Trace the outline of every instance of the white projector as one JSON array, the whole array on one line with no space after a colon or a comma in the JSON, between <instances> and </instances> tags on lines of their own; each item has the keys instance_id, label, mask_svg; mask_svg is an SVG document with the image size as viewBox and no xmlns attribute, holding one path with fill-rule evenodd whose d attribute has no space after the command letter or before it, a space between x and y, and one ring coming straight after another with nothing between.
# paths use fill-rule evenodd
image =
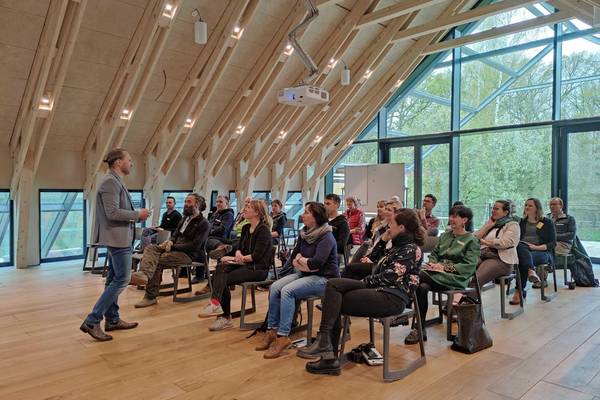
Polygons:
<instances>
[{"instance_id":1,"label":"white projector","mask_svg":"<svg viewBox=\"0 0 600 400\"><path fill-rule=\"evenodd\" d=\"M305 85L295 87L282 89L278 95L278 99L279 103L296 106L303 106L327 103L329 100L329 93L325 90L315 86Z\"/></svg>"}]
</instances>

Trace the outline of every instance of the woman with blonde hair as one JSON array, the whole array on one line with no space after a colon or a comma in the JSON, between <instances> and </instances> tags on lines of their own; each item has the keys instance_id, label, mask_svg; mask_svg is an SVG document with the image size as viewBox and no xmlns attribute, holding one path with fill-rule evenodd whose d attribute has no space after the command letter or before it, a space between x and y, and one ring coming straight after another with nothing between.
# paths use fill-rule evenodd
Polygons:
<instances>
[{"instance_id":1,"label":"woman with blonde hair","mask_svg":"<svg viewBox=\"0 0 600 400\"><path fill-rule=\"evenodd\" d=\"M244 216L250 222L243 227L237 250L221 258L214 275L211 300L202 310L199 315L200 318L218 316L214 323L209 328L212 332L232 327L230 307L231 296L229 286L245 282L260 281L265 280L267 276L272 257L272 244L271 233L268 225L269 217L264 201L252 199L244 207Z\"/></svg>"}]
</instances>

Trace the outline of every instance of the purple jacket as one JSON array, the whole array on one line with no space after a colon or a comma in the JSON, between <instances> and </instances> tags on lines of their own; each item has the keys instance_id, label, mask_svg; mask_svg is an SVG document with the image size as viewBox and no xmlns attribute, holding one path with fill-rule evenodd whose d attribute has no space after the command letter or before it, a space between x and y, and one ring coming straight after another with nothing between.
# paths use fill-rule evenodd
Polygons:
<instances>
[{"instance_id":1,"label":"purple jacket","mask_svg":"<svg viewBox=\"0 0 600 400\"><path fill-rule=\"evenodd\" d=\"M310 244L299 236L295 247L291 255L292 261L298 253L303 257L308 258L308 265L311 270L319 270L314 272L303 272L304 275L317 275L331 278L340 276L337 254L337 246L335 238L331 232L327 232L314 242Z\"/></svg>"}]
</instances>

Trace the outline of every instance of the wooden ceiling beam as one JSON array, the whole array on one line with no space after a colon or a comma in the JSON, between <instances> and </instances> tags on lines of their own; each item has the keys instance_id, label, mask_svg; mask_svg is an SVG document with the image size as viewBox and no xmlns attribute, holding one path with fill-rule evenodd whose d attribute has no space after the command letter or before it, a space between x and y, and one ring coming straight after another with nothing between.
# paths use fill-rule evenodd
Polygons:
<instances>
[{"instance_id":1,"label":"wooden ceiling beam","mask_svg":"<svg viewBox=\"0 0 600 400\"><path fill-rule=\"evenodd\" d=\"M299 153L287 149L281 152L280 162L285 162L283 179L289 178L308 161L316 135L322 136L327 132L329 127L335 124L344 114L349 107L352 98L356 97L366 83L363 78L367 71L374 71L392 47L391 41L397 31L411 19L410 14L396 19L383 30L369 47L370 51L364 53L361 62L351 68L355 73L352 84L342 88L339 82L335 84L338 92L330 101L328 111L312 114L317 117L302 124L306 128L296 135L294 146L299 149Z\"/></svg>"},{"instance_id":2,"label":"wooden ceiling beam","mask_svg":"<svg viewBox=\"0 0 600 400\"><path fill-rule=\"evenodd\" d=\"M366 27L385 22L401 16L410 14L416 11L419 11L425 8L447 2L447 0L409 0L366 14L361 18L356 26L356 29L360 29Z\"/></svg>"},{"instance_id":3,"label":"wooden ceiling beam","mask_svg":"<svg viewBox=\"0 0 600 400\"><path fill-rule=\"evenodd\" d=\"M150 144L146 149L145 154L147 158L155 158L154 169L146 179L144 191L149 192L167 175L178 158L193 127L186 126L186 121L189 117L193 123L198 120L203 113L219 82L233 53L240 41L232 36L234 27L239 26L243 28L247 27L258 4L258 0L245 0L241 1L231 1L228 5L215 30L209 38L209 43L198 58L188 78L182 85L175 99L163 117L154 134Z\"/></svg>"},{"instance_id":4,"label":"wooden ceiling beam","mask_svg":"<svg viewBox=\"0 0 600 400\"><path fill-rule=\"evenodd\" d=\"M247 146L247 150L236 162L246 159L249 169L244 175L246 180L257 175L257 170L267 164L269 159L273 154L275 139L282 129L292 131L291 126L300 120L302 113L307 113L311 111L301 108L292 108L278 103L269 115L274 116L263 124L266 128L273 125L273 129L257 130L251 142L261 141L259 146ZM363 0L362 2L358 2L338 26L334 35L330 35L328 39L319 49L316 58L320 73L315 83L317 85L321 85L327 76L322 72L331 58L339 59L347 49L356 36L358 31L354 30L355 26L363 15L374 7L376 3L368 0ZM289 133L285 140L289 140ZM297 80L302 79L300 75ZM272 118L276 115L277 119Z\"/></svg>"},{"instance_id":5,"label":"wooden ceiling beam","mask_svg":"<svg viewBox=\"0 0 600 400\"><path fill-rule=\"evenodd\" d=\"M474 34L465 36L459 38L436 43L429 46L424 50L423 54L427 55L448 50L470 44L489 40L507 35L529 30L544 26L552 25L572 18L572 15L565 11L558 11L560 12L500 27L494 28Z\"/></svg>"},{"instance_id":6,"label":"wooden ceiling beam","mask_svg":"<svg viewBox=\"0 0 600 400\"><path fill-rule=\"evenodd\" d=\"M570 14L574 17L587 24L593 27L593 8L589 7L585 4L576 1L562 0L549 0L548 3L560 11L564 11Z\"/></svg>"},{"instance_id":7,"label":"wooden ceiling beam","mask_svg":"<svg viewBox=\"0 0 600 400\"><path fill-rule=\"evenodd\" d=\"M89 194L96 182L96 175L103 167L102 161L106 154L111 148L120 147L122 143L149 82L151 76L163 50L170 31L181 5L173 0L151 0L145 10L102 105L98 116L87 139L84 151L84 158L86 162L86 179L84 187L84 194ZM167 2L175 6L174 11L171 17L163 15ZM124 110L129 111L125 115Z\"/></svg>"},{"instance_id":8,"label":"wooden ceiling beam","mask_svg":"<svg viewBox=\"0 0 600 400\"><path fill-rule=\"evenodd\" d=\"M450 29L460 25L472 22L508 11L524 7L528 5L537 3L537 0L505 0L486 6L478 7L474 9L454 15L438 18L431 22L418 26L406 29L399 32L394 39L394 42L405 40L414 39L424 35Z\"/></svg>"},{"instance_id":9,"label":"wooden ceiling beam","mask_svg":"<svg viewBox=\"0 0 600 400\"><path fill-rule=\"evenodd\" d=\"M35 177L60 98L64 82L73 51L75 42L78 36L87 1L52 0L50 4L26 87L10 142L14 163L11 184L11 197L17 193L22 172L24 168L28 168Z\"/></svg>"}]
</instances>

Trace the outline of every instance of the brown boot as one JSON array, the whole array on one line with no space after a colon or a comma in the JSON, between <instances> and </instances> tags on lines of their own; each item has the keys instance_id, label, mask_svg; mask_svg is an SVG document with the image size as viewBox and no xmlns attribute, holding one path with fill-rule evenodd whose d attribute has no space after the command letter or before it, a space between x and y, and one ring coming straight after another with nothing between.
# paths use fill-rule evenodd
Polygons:
<instances>
[{"instance_id":1,"label":"brown boot","mask_svg":"<svg viewBox=\"0 0 600 400\"><path fill-rule=\"evenodd\" d=\"M202 289L195 291L194 295L198 296L207 294L211 292L211 289L209 285L207 283L207 285L202 288Z\"/></svg>"},{"instance_id":2,"label":"brown boot","mask_svg":"<svg viewBox=\"0 0 600 400\"><path fill-rule=\"evenodd\" d=\"M262 335L262 339L259 343L255 348L256 351L263 351L267 350L270 346L272 342L276 340L277 336L276 330L268 330L267 332Z\"/></svg>"},{"instance_id":3,"label":"brown boot","mask_svg":"<svg viewBox=\"0 0 600 400\"><path fill-rule=\"evenodd\" d=\"M290 338L286 336L282 336L276 338L271 344L268 350L265 352L263 357L266 359L272 359L280 357L284 352L286 350L293 344Z\"/></svg>"}]
</instances>

